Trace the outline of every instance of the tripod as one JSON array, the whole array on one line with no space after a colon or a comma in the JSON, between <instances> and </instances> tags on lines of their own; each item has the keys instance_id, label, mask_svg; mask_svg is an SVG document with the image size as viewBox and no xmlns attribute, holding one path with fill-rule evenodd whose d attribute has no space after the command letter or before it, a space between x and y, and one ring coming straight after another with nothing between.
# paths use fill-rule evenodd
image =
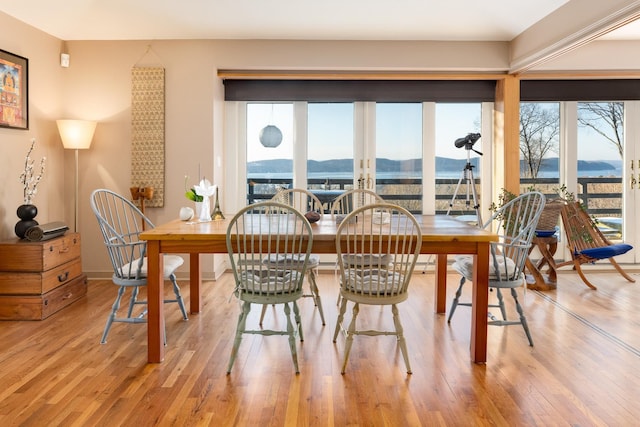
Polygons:
<instances>
[{"instance_id":1,"label":"tripod","mask_svg":"<svg viewBox=\"0 0 640 427\"><path fill-rule=\"evenodd\" d=\"M458 182L448 208L446 215L449 215L453 207L463 180L466 180L466 202L467 210L470 206L470 198L473 197L473 208L475 209L476 215L477 226L481 228L483 224L481 216L478 199L475 187L475 183L473 173L473 166L470 161L470 152L471 150L480 155L483 153L472 148L475 143L480 137L480 133L469 133L466 137L460 138L455 141L455 147L460 148L465 147L467 154L467 160L461 176ZM427 271L427 267L431 262L433 255L430 255L424 266L423 274Z\"/></svg>"},{"instance_id":2,"label":"tripod","mask_svg":"<svg viewBox=\"0 0 640 427\"><path fill-rule=\"evenodd\" d=\"M481 217L473 173L473 166L470 161L470 153L473 144L466 143L465 147L467 154L467 161L456 187L452 198L449 204L449 208L445 214L449 215L456 199L463 180L466 180L466 196L465 203L468 210L471 205L471 201L470 197L473 197L473 208L476 213L477 226L481 227L483 223ZM483 154L480 151L472 150L481 155Z\"/></svg>"}]
</instances>

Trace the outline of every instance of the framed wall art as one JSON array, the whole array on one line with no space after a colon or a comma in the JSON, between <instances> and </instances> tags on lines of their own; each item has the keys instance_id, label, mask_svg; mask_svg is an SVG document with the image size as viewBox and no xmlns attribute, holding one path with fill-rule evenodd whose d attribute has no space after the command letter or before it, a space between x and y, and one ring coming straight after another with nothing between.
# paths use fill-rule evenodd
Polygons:
<instances>
[{"instance_id":1,"label":"framed wall art","mask_svg":"<svg viewBox=\"0 0 640 427\"><path fill-rule=\"evenodd\" d=\"M0 127L6 127L20 129L28 129L28 59L0 49Z\"/></svg>"}]
</instances>

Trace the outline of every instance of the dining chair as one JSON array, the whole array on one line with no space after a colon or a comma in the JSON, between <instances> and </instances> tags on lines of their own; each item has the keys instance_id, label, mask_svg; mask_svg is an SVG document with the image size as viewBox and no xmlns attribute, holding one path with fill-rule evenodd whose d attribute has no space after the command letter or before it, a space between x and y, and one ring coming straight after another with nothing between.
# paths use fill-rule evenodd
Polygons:
<instances>
[{"instance_id":1,"label":"dining chair","mask_svg":"<svg viewBox=\"0 0 640 427\"><path fill-rule=\"evenodd\" d=\"M370 204L384 202L384 199L379 195L373 191L359 188L355 188L344 193L337 197L332 204L330 211L332 218L337 221L342 219L356 208ZM338 270L338 262L336 257L335 270L337 276ZM338 295L337 303L338 307L340 303L340 295Z\"/></svg>"},{"instance_id":2,"label":"dining chair","mask_svg":"<svg viewBox=\"0 0 640 427\"><path fill-rule=\"evenodd\" d=\"M272 200L289 205L304 214L308 212L316 212L320 214L320 217L323 217L324 213L323 205L319 198L307 189L297 188L280 189L272 198Z\"/></svg>"},{"instance_id":3,"label":"dining chair","mask_svg":"<svg viewBox=\"0 0 640 427\"><path fill-rule=\"evenodd\" d=\"M146 308L134 316L134 306L139 305L147 305L146 301L138 300L139 288L147 285L147 273L146 242L138 237L144 228L150 229L154 227L153 223L128 199L108 189L97 189L92 192L90 199L91 207L97 219L113 270L112 280L118 287L118 292L105 326L101 340L102 344L106 343L107 337L113 322L136 323L146 323ZM175 255L164 255L163 261L163 277L171 281L175 299L164 299L164 303L177 303L182 314L184 321L188 319L180 289L174 271L185 262L182 257ZM118 317L117 313L120 307L121 301L127 289L131 290L128 309L126 317Z\"/></svg>"},{"instance_id":4,"label":"dining chair","mask_svg":"<svg viewBox=\"0 0 640 427\"><path fill-rule=\"evenodd\" d=\"M524 312L518 298L516 289L526 284L524 267L539 219L545 204L545 197L542 193L534 191L518 196L502 205L483 226L484 229L493 229L499 236L499 241L490 243L489 272L489 289L496 289L497 304L489 304L489 307L500 308L502 320L490 313L488 325L504 326L521 324L531 347L533 342ZM458 306L471 306L471 303L460 302L463 286L467 280L473 282L474 261L472 256L466 255L458 255L452 266L461 276L460 283L453 299L447 322L450 322ZM518 320L508 320L506 308L501 289L510 289L518 316Z\"/></svg>"},{"instance_id":5,"label":"dining chair","mask_svg":"<svg viewBox=\"0 0 640 427\"><path fill-rule=\"evenodd\" d=\"M299 212L304 215L310 212L315 212L319 214L320 220L324 215L322 204L318 198L310 191L303 189L282 189L270 200L282 203L294 208ZM303 294L304 297L309 297L313 299L314 304L318 309L322 325L325 325L325 318L322 306L322 303L317 284L317 278L318 268L320 264L320 256L316 254L311 254L307 265L306 272L311 292ZM260 320L260 324L262 325L267 308L266 304L262 309ZM267 257L264 261L266 265L272 265L273 263L271 259Z\"/></svg>"},{"instance_id":6,"label":"dining chair","mask_svg":"<svg viewBox=\"0 0 640 427\"><path fill-rule=\"evenodd\" d=\"M336 198L332 203L330 211L333 218L338 217L341 215L346 215L358 207L370 204L384 202L384 199L378 194L373 191L365 189L356 188L345 192Z\"/></svg>"},{"instance_id":7,"label":"dining chair","mask_svg":"<svg viewBox=\"0 0 640 427\"><path fill-rule=\"evenodd\" d=\"M352 211L338 226L336 233L336 244L340 274L340 301L339 313L334 332L333 341L335 343L340 332L346 336L342 367L341 371L344 375L355 335L375 336L382 335L395 335L408 373L412 373L405 339L397 305L408 298L408 287L420 251L422 240L420 226L413 215L402 207L387 203L377 203L359 207ZM395 330L359 330L356 323L361 305L372 306L390 306ZM351 319L348 326L344 327L345 314L348 302L353 304Z\"/></svg>"},{"instance_id":8,"label":"dining chair","mask_svg":"<svg viewBox=\"0 0 640 427\"><path fill-rule=\"evenodd\" d=\"M227 229L226 244L235 283L234 294L241 303L241 312L239 316L227 373L230 373L237 356L243 334L276 335L287 335L296 374L299 372L295 339L297 334L302 342L304 340L297 300L303 296L303 284L313 241L313 236L310 224L300 212L291 206L272 201L268 201L247 206L238 212L231 220ZM263 329L247 329L247 324L252 304L269 305L283 305L286 322L286 330ZM291 304L293 308L294 322L291 321ZM267 264L263 261L267 257L273 261Z\"/></svg>"}]
</instances>

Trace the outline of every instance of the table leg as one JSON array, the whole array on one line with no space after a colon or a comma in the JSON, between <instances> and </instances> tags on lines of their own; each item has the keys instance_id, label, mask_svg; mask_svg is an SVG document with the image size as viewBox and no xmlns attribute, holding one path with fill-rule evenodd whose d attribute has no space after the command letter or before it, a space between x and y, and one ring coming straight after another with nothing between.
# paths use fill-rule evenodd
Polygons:
<instances>
[{"instance_id":1,"label":"table leg","mask_svg":"<svg viewBox=\"0 0 640 427\"><path fill-rule=\"evenodd\" d=\"M549 267L548 272L549 281L553 283L557 283L557 277L556 268L557 268L555 263L554 256L557 250L557 239L555 242L551 242L548 247L543 248L545 252L544 254L544 258Z\"/></svg>"},{"instance_id":2,"label":"table leg","mask_svg":"<svg viewBox=\"0 0 640 427\"><path fill-rule=\"evenodd\" d=\"M436 282L435 291L435 313L445 313L446 309L446 287L447 265L447 254L438 254L436 259L435 270L435 278Z\"/></svg>"},{"instance_id":3,"label":"table leg","mask_svg":"<svg viewBox=\"0 0 640 427\"><path fill-rule=\"evenodd\" d=\"M532 246L529 250L529 255L536 246L542 257L536 264L527 257L525 265L533 281L527 279L527 288L542 291L546 291L556 289L556 285L557 279L555 262L553 258L557 248L557 239L548 237L546 238L534 237ZM547 278L542 272L544 265L548 265L548 269Z\"/></svg>"},{"instance_id":4,"label":"table leg","mask_svg":"<svg viewBox=\"0 0 640 427\"><path fill-rule=\"evenodd\" d=\"M148 315L147 324L148 330L147 334L148 338L148 363L161 363L164 359L164 320L163 309L164 291L163 286L164 282L163 271L163 259L159 249L160 244L159 241L147 241L147 248L148 271L147 282L147 303Z\"/></svg>"},{"instance_id":5,"label":"table leg","mask_svg":"<svg viewBox=\"0 0 640 427\"><path fill-rule=\"evenodd\" d=\"M191 253L190 256L190 309L191 313L199 313L201 309L200 293L201 285L200 255L199 253Z\"/></svg>"},{"instance_id":6,"label":"table leg","mask_svg":"<svg viewBox=\"0 0 640 427\"><path fill-rule=\"evenodd\" d=\"M476 363L486 363L487 355L487 338L488 294L489 262L489 242L485 244L480 242L477 246L477 253L474 257L474 267L473 276L475 279L473 284L472 301L471 347L470 349L472 361Z\"/></svg>"},{"instance_id":7,"label":"table leg","mask_svg":"<svg viewBox=\"0 0 640 427\"><path fill-rule=\"evenodd\" d=\"M534 263L533 263L528 256L525 262L525 265L530 274L533 279L533 283L527 282L527 288L535 290L548 290L547 285L545 280L540 271Z\"/></svg>"}]
</instances>

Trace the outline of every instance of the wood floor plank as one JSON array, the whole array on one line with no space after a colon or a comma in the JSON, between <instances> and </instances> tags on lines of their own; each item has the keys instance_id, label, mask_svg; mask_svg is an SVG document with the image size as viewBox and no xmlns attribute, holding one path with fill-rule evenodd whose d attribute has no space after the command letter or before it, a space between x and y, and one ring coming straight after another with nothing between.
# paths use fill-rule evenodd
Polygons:
<instances>
[{"instance_id":1,"label":"wood floor plank","mask_svg":"<svg viewBox=\"0 0 640 427\"><path fill-rule=\"evenodd\" d=\"M460 307L449 324L445 315L433 314L433 274L416 274L412 280L409 300L399 306L414 374L407 375L395 338L356 336L344 376L340 374L345 338L332 342L337 310L337 290L334 274L320 274L318 280L328 325L322 326L312 300L305 298L300 303L305 340L297 343L300 374L295 374L286 337L244 336L231 375L225 374L240 306L229 296L233 287L230 274L202 286L202 311L183 321L176 305L166 305L167 343L165 363L146 364L146 325L114 324L106 345L98 343L117 288L108 280L90 280L88 296L43 321L2 321L0 325L0 426L254 426L339 426L360 425L383 426L465 426L469 425L520 426L578 425L583 426L634 425L640 417L640 319L637 308L640 303L640 285L629 283L615 273L589 273L599 290L587 290L575 273L561 272L556 291L528 291L522 300L536 347L529 347L521 326L488 327L488 363L480 366L469 361L470 309ZM389 307L361 307L358 321L365 327L392 327ZM283 327L285 321L281 309L269 307L264 327ZM452 295L459 278L448 275L448 296ZM251 311L250 321L257 328L259 308ZM183 295L188 302L188 283L182 282ZM515 316L512 302L507 298L508 311ZM470 296L470 285L463 295Z\"/></svg>"}]
</instances>

